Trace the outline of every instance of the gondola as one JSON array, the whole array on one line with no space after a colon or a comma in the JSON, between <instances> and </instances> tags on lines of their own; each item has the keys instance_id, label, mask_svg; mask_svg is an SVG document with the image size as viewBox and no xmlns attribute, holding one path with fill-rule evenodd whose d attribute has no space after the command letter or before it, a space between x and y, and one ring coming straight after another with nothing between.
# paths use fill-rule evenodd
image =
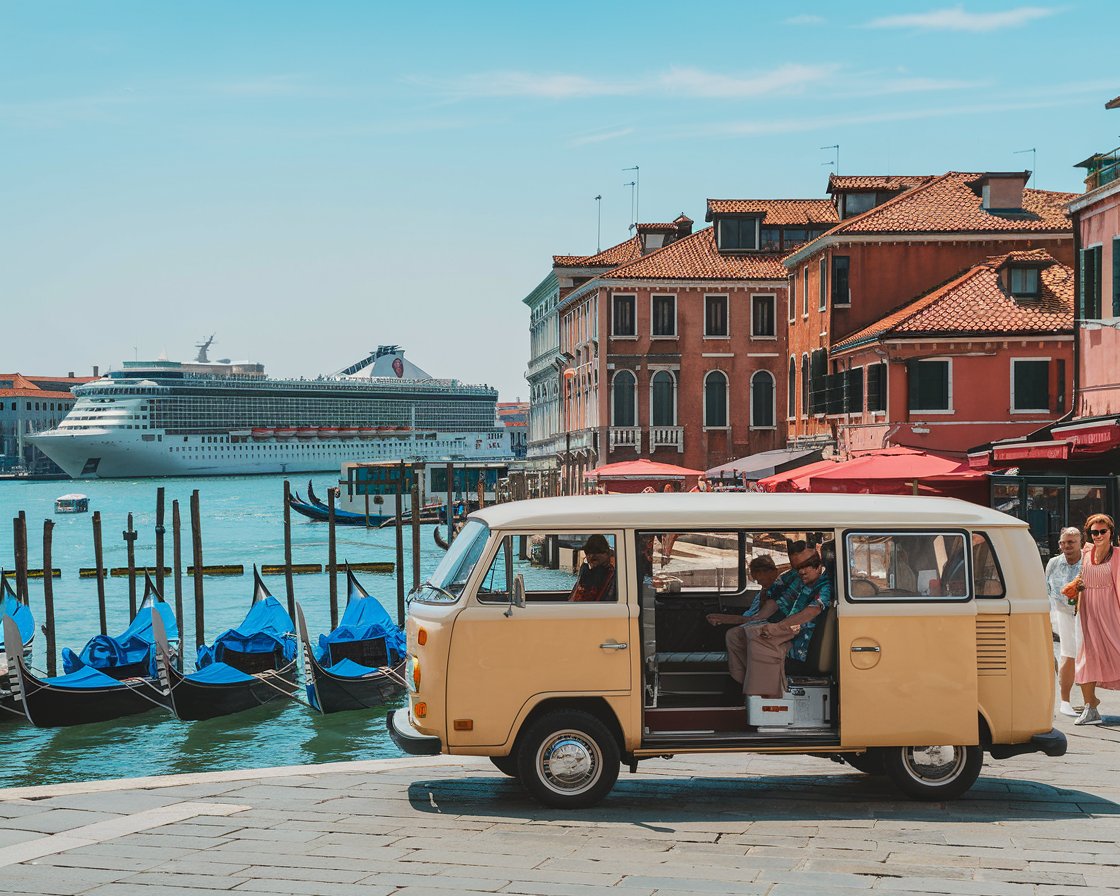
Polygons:
<instances>
[{"instance_id":1,"label":"gondola","mask_svg":"<svg viewBox=\"0 0 1120 896\"><path fill-rule=\"evenodd\" d=\"M159 619L161 630L166 630L163 619L167 619L176 637L178 629L172 613L147 576L144 598L129 627L119 637L96 636L79 655L64 650L64 657L69 657L70 666L64 675L40 678L33 673L18 651L19 630L11 616L4 617L4 634L8 653L11 690L28 720L38 727L61 727L105 721L167 707L167 695L155 673L152 646L153 621ZM13 667L10 661L14 649L19 658Z\"/></svg>"},{"instance_id":2,"label":"gondola","mask_svg":"<svg viewBox=\"0 0 1120 896\"><path fill-rule=\"evenodd\" d=\"M22 655L27 662L31 661L35 631L35 625L32 613L29 607L21 602L4 575L4 571L0 568L0 617L9 616L14 620L18 633L18 639L22 647ZM2 638L0 638L0 722L19 720L25 718L22 707L13 694L9 682L7 653Z\"/></svg>"},{"instance_id":3,"label":"gondola","mask_svg":"<svg viewBox=\"0 0 1120 896\"><path fill-rule=\"evenodd\" d=\"M319 636L317 648L312 646L302 609L297 602L297 616L303 648L307 697L312 707L322 713L377 707L401 692L404 686L403 672L406 655L404 634L377 599L369 596L346 566L348 598L340 624L328 634Z\"/></svg>"},{"instance_id":4,"label":"gondola","mask_svg":"<svg viewBox=\"0 0 1120 896\"><path fill-rule=\"evenodd\" d=\"M293 622L285 609L269 592L254 565L254 593L250 609L241 625L218 636L210 646L202 645L198 648L197 671L185 675L177 669L159 619L153 618L156 637L156 659L160 680L168 691L171 711L181 720L202 720L241 712L294 694L296 690L296 645Z\"/></svg>"},{"instance_id":5,"label":"gondola","mask_svg":"<svg viewBox=\"0 0 1120 896\"><path fill-rule=\"evenodd\" d=\"M309 494L310 500L304 502L297 493L289 496L289 506L296 512L316 522L325 522L329 520L329 508L320 501L314 494L309 481ZM366 525L367 519L364 513L360 514L336 508L335 513L335 523L341 525ZM371 525L378 525L388 519L384 514L379 512L370 514L368 521Z\"/></svg>"}]
</instances>

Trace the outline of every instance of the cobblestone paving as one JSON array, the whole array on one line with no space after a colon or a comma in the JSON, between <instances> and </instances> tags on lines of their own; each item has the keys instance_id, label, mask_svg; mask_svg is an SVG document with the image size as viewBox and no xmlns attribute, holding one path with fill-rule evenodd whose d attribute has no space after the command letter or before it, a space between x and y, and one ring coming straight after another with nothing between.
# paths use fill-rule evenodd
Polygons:
<instances>
[{"instance_id":1,"label":"cobblestone paving","mask_svg":"<svg viewBox=\"0 0 1120 896\"><path fill-rule=\"evenodd\" d=\"M980 781L966 797L949 804L921 804L899 799L885 782L819 758L730 755L646 761L637 775L624 773L611 796L595 810L566 813L543 809L483 759L416 759L0 791L0 893L114 896L176 896L214 891L335 896L414 896L487 893L583 896L610 890L628 896L715 894L798 896L867 892L993 896L1085 896L1120 892L1120 717L1112 715L1108 726L1078 729L1063 718L1057 722L1070 739L1070 751L1062 760L1033 755L986 763Z\"/></svg>"}]
</instances>

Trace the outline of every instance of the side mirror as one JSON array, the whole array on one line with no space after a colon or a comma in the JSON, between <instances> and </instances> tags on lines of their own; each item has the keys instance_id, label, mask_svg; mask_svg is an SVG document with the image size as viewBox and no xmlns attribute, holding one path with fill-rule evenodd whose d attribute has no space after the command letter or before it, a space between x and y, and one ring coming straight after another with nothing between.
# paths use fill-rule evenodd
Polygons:
<instances>
[{"instance_id":1,"label":"side mirror","mask_svg":"<svg viewBox=\"0 0 1120 896\"><path fill-rule=\"evenodd\" d=\"M507 617L511 617L515 606L519 608L524 608L526 604L525 599L525 588L523 575L519 574L514 577L512 590L510 596L509 606L503 615Z\"/></svg>"}]
</instances>

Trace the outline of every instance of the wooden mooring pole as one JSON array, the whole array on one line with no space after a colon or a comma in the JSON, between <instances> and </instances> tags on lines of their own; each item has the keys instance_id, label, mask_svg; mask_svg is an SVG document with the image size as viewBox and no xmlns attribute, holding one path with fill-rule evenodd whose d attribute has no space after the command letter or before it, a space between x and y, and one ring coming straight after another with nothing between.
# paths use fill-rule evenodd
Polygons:
<instances>
[{"instance_id":1,"label":"wooden mooring pole","mask_svg":"<svg viewBox=\"0 0 1120 896\"><path fill-rule=\"evenodd\" d=\"M94 555L97 583L100 631L101 635L107 635L107 617L105 587L105 571L103 559L102 529L100 511L95 511L92 518L94 549Z\"/></svg>"},{"instance_id":2,"label":"wooden mooring pole","mask_svg":"<svg viewBox=\"0 0 1120 896\"><path fill-rule=\"evenodd\" d=\"M454 518L453 485L454 467L453 463L446 463L447 486L446 507L446 524L447 532L446 539L448 546L452 542L454 530Z\"/></svg>"},{"instance_id":3,"label":"wooden mooring pole","mask_svg":"<svg viewBox=\"0 0 1120 896\"><path fill-rule=\"evenodd\" d=\"M179 670L183 668L183 654L184 656L182 633L185 627L182 586L182 550L180 508L178 499L172 501L172 535L174 600L176 618L180 633L180 644L178 654Z\"/></svg>"},{"instance_id":4,"label":"wooden mooring pole","mask_svg":"<svg viewBox=\"0 0 1120 896\"><path fill-rule=\"evenodd\" d=\"M29 602L28 583L28 556L26 514L22 509L14 521L14 539L16 574L16 588L18 600L27 606Z\"/></svg>"},{"instance_id":5,"label":"wooden mooring pole","mask_svg":"<svg viewBox=\"0 0 1120 896\"><path fill-rule=\"evenodd\" d=\"M403 462L399 465L396 486L395 528L396 532L396 579L397 601L397 624L403 627L405 616L404 559L402 501L403 503L405 466Z\"/></svg>"},{"instance_id":6,"label":"wooden mooring pole","mask_svg":"<svg viewBox=\"0 0 1120 896\"><path fill-rule=\"evenodd\" d=\"M420 547L421 527L420 523L421 501L421 494L419 486L416 481L414 467L414 478L411 490L411 499L412 511L411 516L412 550L412 591L418 589L420 584Z\"/></svg>"},{"instance_id":7,"label":"wooden mooring pole","mask_svg":"<svg viewBox=\"0 0 1120 896\"><path fill-rule=\"evenodd\" d=\"M284 479L284 499L283 518L284 540L284 558L285 580L288 612L291 618L295 620L295 601L292 559L291 514L290 498L291 492L289 480Z\"/></svg>"},{"instance_id":8,"label":"wooden mooring pole","mask_svg":"<svg viewBox=\"0 0 1120 896\"><path fill-rule=\"evenodd\" d=\"M161 597L165 597L164 588L164 561L165 509L165 487L157 487L156 500L155 547L156 577L155 575L156 588Z\"/></svg>"},{"instance_id":9,"label":"wooden mooring pole","mask_svg":"<svg viewBox=\"0 0 1120 896\"><path fill-rule=\"evenodd\" d=\"M56 643L54 617L53 577L49 571L53 569L52 564L52 550L53 520L48 519L44 521L43 542L43 567L45 571L43 579L45 610L45 625L44 630L46 639L47 667L48 676L55 676L57 671L56 660Z\"/></svg>"},{"instance_id":10,"label":"wooden mooring pole","mask_svg":"<svg viewBox=\"0 0 1120 896\"><path fill-rule=\"evenodd\" d=\"M129 513L127 517L127 528L122 534L126 546L129 587L130 622L135 617L137 610L135 550L135 544L138 534L134 529L133 514Z\"/></svg>"},{"instance_id":11,"label":"wooden mooring pole","mask_svg":"<svg viewBox=\"0 0 1120 896\"><path fill-rule=\"evenodd\" d=\"M335 511L336 501L339 491L338 487L328 488L328 556L327 571L329 578L329 595L331 626L332 630L338 626L338 598L337 575L336 546L336 515Z\"/></svg>"},{"instance_id":12,"label":"wooden mooring pole","mask_svg":"<svg viewBox=\"0 0 1120 896\"><path fill-rule=\"evenodd\" d=\"M190 500L190 510L191 522L195 615L195 624L196 646L201 646L205 641L205 620L203 578L203 558L200 513L199 492L197 489L192 492Z\"/></svg>"}]
</instances>

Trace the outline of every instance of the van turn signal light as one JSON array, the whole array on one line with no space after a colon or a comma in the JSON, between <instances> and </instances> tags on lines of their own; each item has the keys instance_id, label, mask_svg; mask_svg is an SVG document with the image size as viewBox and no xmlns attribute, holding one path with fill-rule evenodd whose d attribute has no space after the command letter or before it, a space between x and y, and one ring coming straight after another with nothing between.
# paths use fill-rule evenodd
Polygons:
<instances>
[{"instance_id":1,"label":"van turn signal light","mask_svg":"<svg viewBox=\"0 0 1120 896\"><path fill-rule=\"evenodd\" d=\"M456 719L453 723L454 730L459 731L473 731L473 719Z\"/></svg>"},{"instance_id":2,"label":"van turn signal light","mask_svg":"<svg viewBox=\"0 0 1120 896\"><path fill-rule=\"evenodd\" d=\"M418 702L414 704L412 712L415 718L425 718L427 709L426 702Z\"/></svg>"},{"instance_id":3,"label":"van turn signal light","mask_svg":"<svg viewBox=\"0 0 1120 896\"><path fill-rule=\"evenodd\" d=\"M426 629L420 627L417 632L417 641L418 645L422 646L426 644L427 638L427 634Z\"/></svg>"}]
</instances>

